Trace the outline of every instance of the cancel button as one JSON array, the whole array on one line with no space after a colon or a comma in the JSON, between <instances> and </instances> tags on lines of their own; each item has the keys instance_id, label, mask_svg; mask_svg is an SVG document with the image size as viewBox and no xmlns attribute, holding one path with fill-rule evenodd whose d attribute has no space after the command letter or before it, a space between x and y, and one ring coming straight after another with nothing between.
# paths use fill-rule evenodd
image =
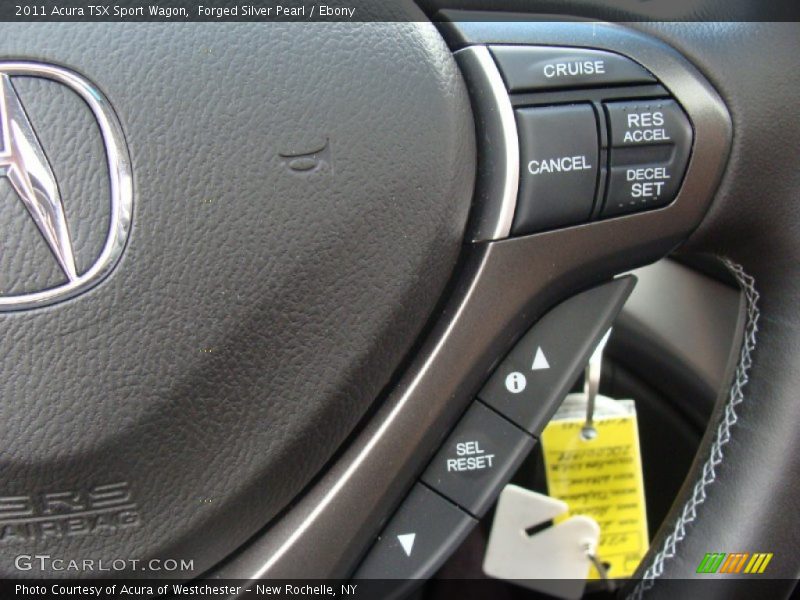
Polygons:
<instances>
[{"instance_id":1,"label":"cancel button","mask_svg":"<svg viewBox=\"0 0 800 600\"><path fill-rule=\"evenodd\" d=\"M582 170L589 170L593 168L585 155L569 157L569 156L540 160L531 160L528 164L528 170L530 174L535 175L544 173L563 172Z\"/></svg>"},{"instance_id":2,"label":"cancel button","mask_svg":"<svg viewBox=\"0 0 800 600\"><path fill-rule=\"evenodd\" d=\"M596 116L590 104L571 105L517 109L516 114L520 143L520 182L519 195L512 232L518 235L589 221L594 201L599 160Z\"/></svg>"}]
</instances>

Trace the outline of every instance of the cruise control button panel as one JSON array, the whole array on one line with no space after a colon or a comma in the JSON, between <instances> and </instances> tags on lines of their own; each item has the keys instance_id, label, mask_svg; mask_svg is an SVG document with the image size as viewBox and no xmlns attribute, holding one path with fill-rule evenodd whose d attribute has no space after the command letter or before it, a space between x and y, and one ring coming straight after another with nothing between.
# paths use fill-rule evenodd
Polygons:
<instances>
[{"instance_id":1,"label":"cruise control button panel","mask_svg":"<svg viewBox=\"0 0 800 600\"><path fill-rule=\"evenodd\" d=\"M555 307L528 331L505 358L479 393L479 399L528 432L538 436L586 365L593 350L610 327L635 285L634 276L626 276L578 294Z\"/></svg>"},{"instance_id":2,"label":"cruise control button panel","mask_svg":"<svg viewBox=\"0 0 800 600\"><path fill-rule=\"evenodd\" d=\"M599 145L595 112L590 103L572 105L526 108L515 110L520 144L520 187L512 232L518 235L588 221L592 212L598 175Z\"/></svg>"},{"instance_id":3,"label":"cruise control button panel","mask_svg":"<svg viewBox=\"0 0 800 600\"><path fill-rule=\"evenodd\" d=\"M610 133L608 189L602 216L610 216L668 205L676 196L690 157L692 141L692 130L688 119L678 104L673 99L650 101L606 102L605 107Z\"/></svg>"},{"instance_id":4,"label":"cruise control button panel","mask_svg":"<svg viewBox=\"0 0 800 600\"><path fill-rule=\"evenodd\" d=\"M533 438L516 426L479 402L475 402L458 424L432 461L422 477L422 481L478 518L483 515L534 445Z\"/></svg>"},{"instance_id":5,"label":"cruise control button panel","mask_svg":"<svg viewBox=\"0 0 800 600\"><path fill-rule=\"evenodd\" d=\"M624 56L610 52L591 49L541 46L492 46L491 51L495 58L510 92L577 87L656 82L655 78L639 64Z\"/></svg>"},{"instance_id":6,"label":"cruise control button panel","mask_svg":"<svg viewBox=\"0 0 800 600\"><path fill-rule=\"evenodd\" d=\"M679 196L694 144L694 126L678 101L656 76L631 58L612 51L587 48L524 45L490 45L464 48L461 63L471 87L489 149L480 161L482 187L476 207L474 241L532 234L667 206ZM485 191L490 189L495 193L489 198Z\"/></svg>"}]
</instances>

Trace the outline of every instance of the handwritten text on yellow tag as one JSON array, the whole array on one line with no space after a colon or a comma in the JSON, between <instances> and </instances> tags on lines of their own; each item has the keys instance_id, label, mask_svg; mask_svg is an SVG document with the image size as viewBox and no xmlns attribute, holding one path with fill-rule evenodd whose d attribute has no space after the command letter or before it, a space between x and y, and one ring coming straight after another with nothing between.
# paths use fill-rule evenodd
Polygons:
<instances>
[{"instance_id":1,"label":"handwritten text on yellow tag","mask_svg":"<svg viewBox=\"0 0 800 600\"><path fill-rule=\"evenodd\" d=\"M565 418L551 421L542 434L542 442L549 495L568 503L569 512L557 518L557 522L573 515L584 515L594 518L599 525L601 533L597 554L601 561L609 565L608 575L615 578L631 576L648 549L648 536L637 422L635 411L631 410L628 415L596 417L593 422L598 435L593 439L584 439L581 434L585 418ZM599 579L597 572L593 566L588 579Z\"/></svg>"}]
</instances>

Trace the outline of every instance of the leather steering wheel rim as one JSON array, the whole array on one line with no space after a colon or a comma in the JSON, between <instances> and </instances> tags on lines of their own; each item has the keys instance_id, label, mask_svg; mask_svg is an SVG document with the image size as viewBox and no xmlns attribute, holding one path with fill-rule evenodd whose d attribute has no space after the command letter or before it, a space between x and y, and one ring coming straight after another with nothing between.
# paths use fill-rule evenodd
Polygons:
<instances>
[{"instance_id":1,"label":"leather steering wheel rim","mask_svg":"<svg viewBox=\"0 0 800 600\"><path fill-rule=\"evenodd\" d=\"M797 174L798 128L785 104L789 98L796 98L800 83L796 70L785 69L783 50L796 32L796 24L720 23L681 28L675 24L641 25L662 36L692 59L711 78L730 109L734 125L734 143L729 167L707 217L685 245L687 251L714 254L724 260L742 288L742 344L732 355L729 387L720 391L718 401L694 463L682 489L637 574L642 580L631 592L629 598L667 598L685 592L705 552L774 552L763 591L773 597L789 597L800 573L797 555L800 520L796 519L797 493L794 483L800 476L797 426L800 410L795 391L800 383L796 366L800 335L796 299L800 297L798 263L800 223L795 205L800 182ZM745 37L767 43L778 62L761 70L758 78L738 77L736 83L726 68L747 52L756 52L752 41L742 44ZM698 589L708 598L752 597L752 588L740 586L741 580L721 578ZM759 154L752 149L766 138L780 139L787 145ZM762 91L777 86L785 93L772 97ZM717 52L702 52L707 45L714 45Z\"/></svg>"}]
</instances>

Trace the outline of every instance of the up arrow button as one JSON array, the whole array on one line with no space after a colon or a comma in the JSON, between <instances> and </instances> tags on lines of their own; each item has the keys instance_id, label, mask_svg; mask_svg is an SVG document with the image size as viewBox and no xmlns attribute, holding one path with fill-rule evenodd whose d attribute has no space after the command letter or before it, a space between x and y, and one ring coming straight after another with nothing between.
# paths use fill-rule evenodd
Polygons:
<instances>
[{"instance_id":1,"label":"up arrow button","mask_svg":"<svg viewBox=\"0 0 800 600\"><path fill-rule=\"evenodd\" d=\"M532 365L531 370L535 371L540 370L546 370L550 368L550 365L541 347L537 347L534 359Z\"/></svg>"},{"instance_id":2,"label":"up arrow button","mask_svg":"<svg viewBox=\"0 0 800 600\"><path fill-rule=\"evenodd\" d=\"M528 331L500 364L478 395L483 402L523 429L536 436L540 433L584 369L595 347L609 329L635 284L635 277L625 276L583 292L561 303L546 314ZM506 385L506 378L513 373L527 373L527 384L523 389L510 391Z\"/></svg>"}]
</instances>

